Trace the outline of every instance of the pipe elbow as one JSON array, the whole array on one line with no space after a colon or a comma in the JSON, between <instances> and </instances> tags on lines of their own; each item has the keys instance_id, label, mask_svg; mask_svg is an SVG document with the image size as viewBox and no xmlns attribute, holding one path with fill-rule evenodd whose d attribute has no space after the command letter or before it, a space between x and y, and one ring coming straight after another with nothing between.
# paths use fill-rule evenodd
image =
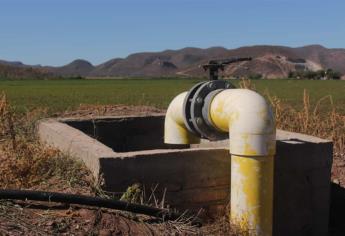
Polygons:
<instances>
[{"instance_id":1,"label":"pipe elbow","mask_svg":"<svg viewBox=\"0 0 345 236\"><path fill-rule=\"evenodd\" d=\"M184 123L183 104L185 98L188 92L183 92L175 97L171 102L167 110L165 118L164 129L164 142L168 144L188 144L199 143L200 139L195 136L187 129Z\"/></svg>"},{"instance_id":2,"label":"pipe elbow","mask_svg":"<svg viewBox=\"0 0 345 236\"><path fill-rule=\"evenodd\" d=\"M244 156L261 156L274 155L276 143L275 140L275 122L273 113L271 107L262 96L252 90L244 89L228 89L221 92L214 97L210 105L210 118L215 127L225 132L229 132L230 142L230 153L235 155Z\"/></svg>"}]
</instances>

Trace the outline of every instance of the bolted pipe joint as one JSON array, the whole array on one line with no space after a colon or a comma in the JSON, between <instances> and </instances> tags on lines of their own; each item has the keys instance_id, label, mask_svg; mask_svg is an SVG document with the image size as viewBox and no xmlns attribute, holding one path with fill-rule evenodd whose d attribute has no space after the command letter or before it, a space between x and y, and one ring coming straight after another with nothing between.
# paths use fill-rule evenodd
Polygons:
<instances>
[{"instance_id":1,"label":"bolted pipe joint","mask_svg":"<svg viewBox=\"0 0 345 236\"><path fill-rule=\"evenodd\" d=\"M169 105L165 121L165 142L175 144L185 144L197 142L197 137L212 139L218 131L219 136L229 133L230 142L229 149L231 156L231 206L230 219L233 225L245 235L272 235L273 193L273 160L276 145L275 134L275 121L271 108L263 97L256 92L246 89L229 89L216 87L205 92L206 83L193 87L191 91L180 94ZM197 104L190 109L186 109L186 104ZM202 102L198 100L201 94ZM191 110L191 114L186 113Z\"/></svg>"}]
</instances>

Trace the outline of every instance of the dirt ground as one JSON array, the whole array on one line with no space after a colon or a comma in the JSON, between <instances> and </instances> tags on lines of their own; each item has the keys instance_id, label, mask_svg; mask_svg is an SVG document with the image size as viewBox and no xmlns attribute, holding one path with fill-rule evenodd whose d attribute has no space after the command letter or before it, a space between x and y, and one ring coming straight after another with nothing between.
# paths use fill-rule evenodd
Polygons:
<instances>
[{"instance_id":1,"label":"dirt ground","mask_svg":"<svg viewBox=\"0 0 345 236\"><path fill-rule=\"evenodd\" d=\"M163 224L155 224L145 223L144 217L137 217L137 216L109 210L65 205L62 204L21 202L17 201L16 203L10 202L2 203L0 214L0 234L5 235L104 235L161 235L167 226Z\"/></svg>"}]
</instances>

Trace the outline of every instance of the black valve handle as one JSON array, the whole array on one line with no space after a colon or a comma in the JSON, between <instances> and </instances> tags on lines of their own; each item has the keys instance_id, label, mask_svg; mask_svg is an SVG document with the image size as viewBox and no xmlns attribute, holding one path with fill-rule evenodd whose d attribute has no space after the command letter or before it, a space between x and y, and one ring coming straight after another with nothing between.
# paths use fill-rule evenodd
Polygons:
<instances>
[{"instance_id":1,"label":"black valve handle","mask_svg":"<svg viewBox=\"0 0 345 236\"><path fill-rule=\"evenodd\" d=\"M233 57L235 58L224 59L214 60L210 60L208 64L206 64L202 65L202 66L205 71L209 70L209 80L217 80L218 78L218 73L219 69L223 71L225 66L230 64L245 61L250 61L253 59L250 57Z\"/></svg>"}]
</instances>

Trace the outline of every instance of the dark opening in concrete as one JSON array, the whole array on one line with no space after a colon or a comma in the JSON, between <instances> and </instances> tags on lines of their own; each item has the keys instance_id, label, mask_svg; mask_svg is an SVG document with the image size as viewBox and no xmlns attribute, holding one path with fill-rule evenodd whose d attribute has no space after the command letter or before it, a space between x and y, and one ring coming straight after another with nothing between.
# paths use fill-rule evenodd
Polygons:
<instances>
[{"instance_id":1,"label":"dark opening in concrete","mask_svg":"<svg viewBox=\"0 0 345 236\"><path fill-rule=\"evenodd\" d=\"M189 148L191 145L172 145L164 144L164 124L161 116L149 116L144 117L135 117L117 118L111 117L83 120L67 120L63 122L83 132L89 136L96 139L107 146L111 148L116 152L124 152L159 149L180 149Z\"/></svg>"}]
</instances>

